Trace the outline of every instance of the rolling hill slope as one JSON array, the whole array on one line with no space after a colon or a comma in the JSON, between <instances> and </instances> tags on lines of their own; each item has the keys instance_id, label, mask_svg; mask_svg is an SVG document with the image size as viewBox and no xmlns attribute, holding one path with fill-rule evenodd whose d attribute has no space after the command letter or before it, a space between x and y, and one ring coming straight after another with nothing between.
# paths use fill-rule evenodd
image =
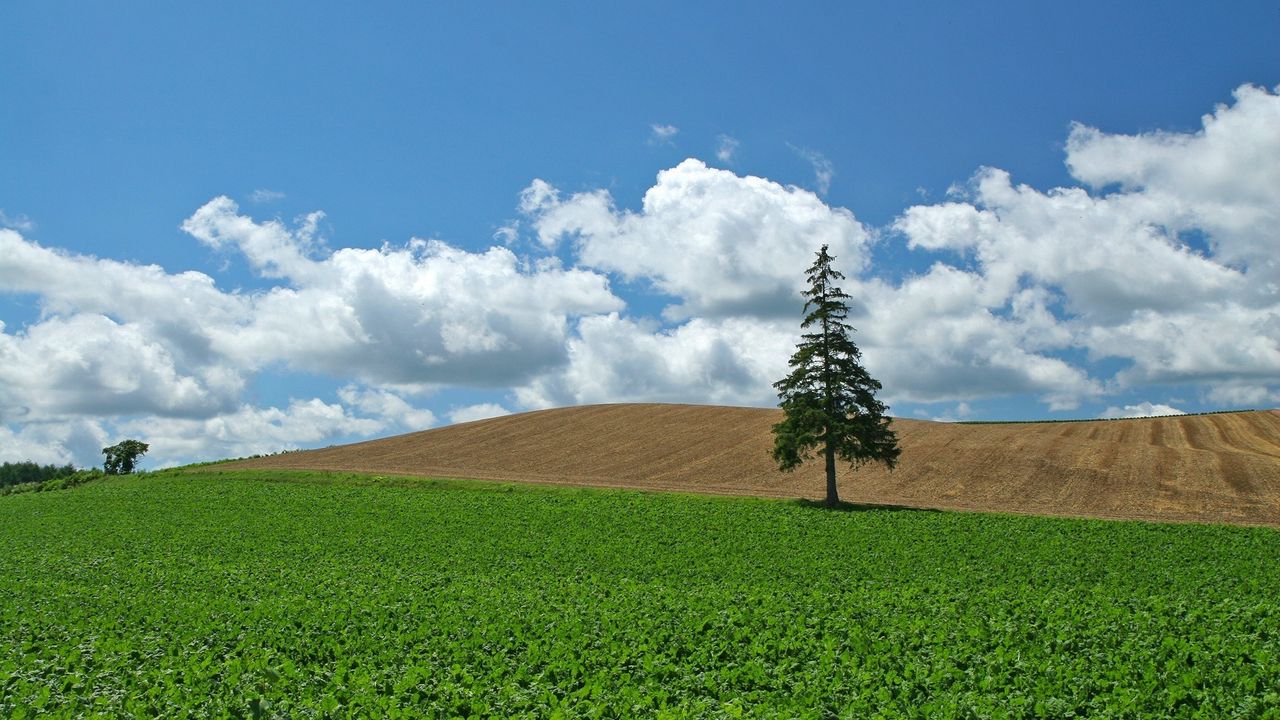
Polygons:
<instances>
[{"instance_id":1,"label":"rolling hill slope","mask_svg":"<svg viewBox=\"0 0 1280 720\"><path fill-rule=\"evenodd\" d=\"M877 465L841 471L841 498L856 503L1073 516L1280 525L1280 411L1257 411L1213 415L1059 423L965 425L902 419L894 421L904 451L898 468L891 473ZM793 474L780 473L770 458L771 426L781 418L780 410L667 404L620 404L546 410L473 422L361 443L238 461L227 467L328 470L536 482L771 497L822 497L824 485L821 465L816 460Z\"/></svg>"}]
</instances>

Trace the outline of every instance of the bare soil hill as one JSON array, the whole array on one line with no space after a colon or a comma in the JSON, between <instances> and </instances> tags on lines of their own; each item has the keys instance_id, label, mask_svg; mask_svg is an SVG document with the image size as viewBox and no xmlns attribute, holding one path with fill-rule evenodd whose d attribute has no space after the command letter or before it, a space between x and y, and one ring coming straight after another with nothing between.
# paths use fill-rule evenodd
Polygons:
<instances>
[{"instance_id":1,"label":"bare soil hill","mask_svg":"<svg viewBox=\"0 0 1280 720\"><path fill-rule=\"evenodd\" d=\"M1070 516L1280 525L1280 411L1256 411L1213 415L1057 423L954 424L902 419L893 421L904 451L897 469L890 473L880 465L841 470L841 498L854 503ZM545 410L468 423L355 444L238 461L230 467L324 470L517 481L754 496L822 498L824 491L823 471L817 460L790 475L779 472L770 457L772 425L781 418L780 410L665 404L620 404Z\"/></svg>"}]
</instances>

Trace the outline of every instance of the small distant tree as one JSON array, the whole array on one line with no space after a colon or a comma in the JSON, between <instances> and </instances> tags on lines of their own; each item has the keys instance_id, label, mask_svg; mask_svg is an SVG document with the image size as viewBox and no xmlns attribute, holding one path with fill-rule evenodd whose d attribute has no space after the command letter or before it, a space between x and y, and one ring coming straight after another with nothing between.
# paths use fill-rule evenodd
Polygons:
<instances>
[{"instance_id":1,"label":"small distant tree","mask_svg":"<svg viewBox=\"0 0 1280 720\"><path fill-rule=\"evenodd\" d=\"M129 474L134 472L137 459L146 453L149 449L149 445L138 440L127 439L113 446L103 448L102 452L105 456L104 470L107 475Z\"/></svg>"},{"instance_id":2,"label":"small distant tree","mask_svg":"<svg viewBox=\"0 0 1280 720\"><path fill-rule=\"evenodd\" d=\"M861 352L849 335L854 330L847 322L849 296L834 284L845 277L831 266L832 258L825 244L817 254L816 262L806 271L809 287L803 294L806 299L802 328L807 330L789 361L791 372L775 384L785 418L773 427L775 444L772 455L783 471L792 471L810 458L815 447L822 450L826 467L826 505L833 508L839 504L836 477L836 457L856 467L870 461L880 461L892 470L901 452L885 405L875 398L875 392L883 388L860 363Z\"/></svg>"}]
</instances>

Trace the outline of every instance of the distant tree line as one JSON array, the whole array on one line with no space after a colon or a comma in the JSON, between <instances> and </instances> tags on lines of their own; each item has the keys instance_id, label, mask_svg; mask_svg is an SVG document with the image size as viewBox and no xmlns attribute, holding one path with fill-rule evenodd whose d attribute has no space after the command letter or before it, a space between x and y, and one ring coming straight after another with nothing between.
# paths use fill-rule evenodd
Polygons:
<instances>
[{"instance_id":1,"label":"distant tree line","mask_svg":"<svg viewBox=\"0 0 1280 720\"><path fill-rule=\"evenodd\" d=\"M132 474L137 468L137 460L149 450L149 444L128 438L118 444L101 449L105 459L103 468L78 470L72 465L41 465L31 461L0 463L0 495L64 489L74 487L107 475Z\"/></svg>"},{"instance_id":2,"label":"distant tree line","mask_svg":"<svg viewBox=\"0 0 1280 720\"><path fill-rule=\"evenodd\" d=\"M104 471L98 468L78 469L71 465L38 465L32 461L14 463L6 462L0 465L0 496L6 495L67 489L104 477Z\"/></svg>"},{"instance_id":3,"label":"distant tree line","mask_svg":"<svg viewBox=\"0 0 1280 720\"><path fill-rule=\"evenodd\" d=\"M4 462L0 467L0 488L4 488L25 483L42 482L72 475L76 473L76 469L72 464L62 465L40 465L31 461L15 462Z\"/></svg>"}]
</instances>

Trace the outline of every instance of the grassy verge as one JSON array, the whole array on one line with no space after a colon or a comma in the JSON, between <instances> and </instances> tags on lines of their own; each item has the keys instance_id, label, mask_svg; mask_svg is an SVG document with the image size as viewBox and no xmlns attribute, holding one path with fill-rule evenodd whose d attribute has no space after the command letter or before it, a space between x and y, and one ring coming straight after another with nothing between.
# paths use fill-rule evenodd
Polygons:
<instances>
[{"instance_id":1,"label":"grassy verge","mask_svg":"<svg viewBox=\"0 0 1280 720\"><path fill-rule=\"evenodd\" d=\"M69 492L0 497L0 715L209 715L495 717L747 716L958 717L1280 717L1280 533L1270 529L1069 520L898 510L827 512L789 502L304 473L215 472L211 469L91 483Z\"/></svg>"}]
</instances>

